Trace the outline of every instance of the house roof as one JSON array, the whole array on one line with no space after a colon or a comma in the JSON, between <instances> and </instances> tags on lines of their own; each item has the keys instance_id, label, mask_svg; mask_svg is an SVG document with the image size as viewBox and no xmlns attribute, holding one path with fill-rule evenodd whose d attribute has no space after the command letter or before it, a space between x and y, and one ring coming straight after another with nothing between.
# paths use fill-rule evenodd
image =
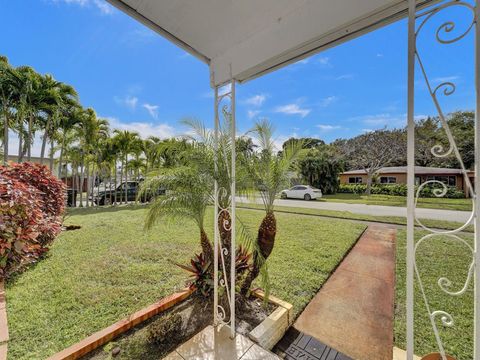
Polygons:
<instances>
[{"instance_id":1,"label":"house roof","mask_svg":"<svg viewBox=\"0 0 480 360\"><path fill-rule=\"evenodd\" d=\"M415 174L420 175L449 175L462 174L462 170L460 169L429 167L415 166ZM386 174L398 174L407 173L407 166L400 166L398 167L384 167L377 171L376 173L381 175ZM354 170L347 171L342 173L342 175L366 175L366 171L362 169Z\"/></svg>"},{"instance_id":2,"label":"house roof","mask_svg":"<svg viewBox=\"0 0 480 360\"><path fill-rule=\"evenodd\" d=\"M337 0L333 1L321 0L196 0L107 0L113 5L184 49L210 66L212 85L221 85L233 78L241 83L341 43L407 16L408 0ZM438 0L417 0L418 7L423 7L439 1Z\"/></svg>"}]
</instances>

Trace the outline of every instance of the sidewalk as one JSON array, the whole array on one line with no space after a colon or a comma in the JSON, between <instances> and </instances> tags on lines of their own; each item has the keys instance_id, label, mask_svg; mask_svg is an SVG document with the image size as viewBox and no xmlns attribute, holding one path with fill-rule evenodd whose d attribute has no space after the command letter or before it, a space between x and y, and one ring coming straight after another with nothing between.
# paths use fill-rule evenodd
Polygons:
<instances>
[{"instance_id":1,"label":"sidewalk","mask_svg":"<svg viewBox=\"0 0 480 360\"><path fill-rule=\"evenodd\" d=\"M396 230L392 227L377 225L371 225L322 288L308 305L293 325L295 329L312 337L340 352L356 360L391 360L393 344L393 312L395 280L395 246Z\"/></svg>"}]
</instances>

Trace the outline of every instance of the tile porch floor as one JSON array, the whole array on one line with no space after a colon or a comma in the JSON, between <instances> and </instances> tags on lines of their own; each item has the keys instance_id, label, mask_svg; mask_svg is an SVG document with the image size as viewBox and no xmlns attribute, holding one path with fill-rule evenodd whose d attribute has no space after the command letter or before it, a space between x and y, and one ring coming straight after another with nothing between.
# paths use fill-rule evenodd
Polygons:
<instances>
[{"instance_id":1,"label":"tile porch floor","mask_svg":"<svg viewBox=\"0 0 480 360\"><path fill-rule=\"evenodd\" d=\"M229 339L230 333L229 328L225 326L219 329L209 326L204 329L164 358L164 360L260 360L279 360L280 358L272 353L262 348L243 335L237 334L234 340Z\"/></svg>"}]
</instances>

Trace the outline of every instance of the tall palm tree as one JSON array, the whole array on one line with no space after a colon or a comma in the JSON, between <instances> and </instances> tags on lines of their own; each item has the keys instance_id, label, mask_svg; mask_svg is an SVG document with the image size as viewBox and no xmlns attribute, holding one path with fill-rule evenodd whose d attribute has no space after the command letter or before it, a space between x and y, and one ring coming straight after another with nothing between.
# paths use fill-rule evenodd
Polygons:
<instances>
[{"instance_id":1,"label":"tall palm tree","mask_svg":"<svg viewBox=\"0 0 480 360\"><path fill-rule=\"evenodd\" d=\"M62 112L59 112L58 125L54 134L59 145L59 165L58 163L59 170L58 177L62 178L63 160L67 147L72 146L75 141L78 141L78 129L82 121L83 115L83 111L80 105L76 102L72 102L69 106L62 107Z\"/></svg>"},{"instance_id":2,"label":"tall palm tree","mask_svg":"<svg viewBox=\"0 0 480 360\"><path fill-rule=\"evenodd\" d=\"M256 123L251 131L251 133L259 145L259 153L257 157L253 157L247 158L244 165L248 172L253 186L262 188L261 195L265 211L265 215L258 229L256 241L254 245L253 266L242 285L241 292L243 295L247 294L253 281L259 274L261 269L270 255L274 247L277 228L274 210L274 201L277 195L288 182L288 173L291 169L295 161L302 154L303 143L300 141L289 144L280 154L275 151L273 138L274 126L267 120L263 120Z\"/></svg>"},{"instance_id":3,"label":"tall palm tree","mask_svg":"<svg viewBox=\"0 0 480 360\"><path fill-rule=\"evenodd\" d=\"M104 119L100 119L95 117L95 119L92 124L90 144L90 153L92 161L92 185L89 193L91 200L91 205L94 206L94 197L93 190L96 184L98 168L102 161L101 156L103 152L100 151L101 147L109 136L109 124L108 120Z\"/></svg>"},{"instance_id":4,"label":"tall palm tree","mask_svg":"<svg viewBox=\"0 0 480 360\"><path fill-rule=\"evenodd\" d=\"M0 56L0 116L3 122L3 128L2 130L3 134L2 138L3 146L3 161L4 165L8 162L9 144L9 134L10 124L12 120L13 116L11 111L12 105L12 93L11 89L12 83L12 73L14 70L10 65L6 57Z\"/></svg>"},{"instance_id":5,"label":"tall palm tree","mask_svg":"<svg viewBox=\"0 0 480 360\"><path fill-rule=\"evenodd\" d=\"M41 78L41 84L45 96L43 108L46 114L45 121L43 128L44 132L42 139L42 143L40 156L42 164L45 156L46 145L48 140L52 141L56 132L62 127L62 121L69 121L64 119L71 116L72 107L78 107L78 96L74 88L71 86L55 80L51 75L47 75Z\"/></svg>"},{"instance_id":6,"label":"tall palm tree","mask_svg":"<svg viewBox=\"0 0 480 360\"><path fill-rule=\"evenodd\" d=\"M138 145L139 133L133 132L126 130L118 130L118 129L114 131L115 136L114 136L117 147L122 156L121 163L121 173L124 177L124 189L125 203L127 203L127 198L128 190L127 186L128 176L127 166L128 162L128 157L133 151L134 147Z\"/></svg>"}]
</instances>

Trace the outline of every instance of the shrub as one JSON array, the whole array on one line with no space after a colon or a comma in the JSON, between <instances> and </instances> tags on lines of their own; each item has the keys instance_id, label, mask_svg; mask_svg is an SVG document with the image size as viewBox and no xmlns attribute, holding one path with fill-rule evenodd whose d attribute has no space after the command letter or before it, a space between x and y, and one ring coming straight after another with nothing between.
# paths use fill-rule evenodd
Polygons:
<instances>
[{"instance_id":1,"label":"shrub","mask_svg":"<svg viewBox=\"0 0 480 360\"><path fill-rule=\"evenodd\" d=\"M64 210L63 195L64 187L62 183L54 177L46 167L36 164L24 163L0 166L0 277L7 277L27 264L35 261L39 258L48 250L47 246L61 230L61 216Z\"/></svg>"},{"instance_id":2,"label":"shrub","mask_svg":"<svg viewBox=\"0 0 480 360\"><path fill-rule=\"evenodd\" d=\"M406 184L373 184L371 188L371 194L378 194L396 196L407 196L407 190L408 188ZM349 193L360 194L365 193L366 189L366 184L341 184L338 190L339 193ZM444 189L439 185L430 185L423 187L420 193L420 197L431 198L436 197L434 193L434 189ZM464 192L454 187L449 186L445 195L444 198L464 198L465 196ZM419 187L415 186L415 193Z\"/></svg>"},{"instance_id":3,"label":"shrub","mask_svg":"<svg viewBox=\"0 0 480 360\"><path fill-rule=\"evenodd\" d=\"M203 296L208 297L211 293L213 291L214 285L213 273L211 261L206 261L205 257L202 252L200 255L195 255L190 261L190 265L186 266L181 264L175 264L190 273L191 275L186 285L190 287L199 290ZM245 247L239 246L236 251L236 259L235 264L237 277L243 276L245 272L252 267L249 263L252 256Z\"/></svg>"}]
</instances>

